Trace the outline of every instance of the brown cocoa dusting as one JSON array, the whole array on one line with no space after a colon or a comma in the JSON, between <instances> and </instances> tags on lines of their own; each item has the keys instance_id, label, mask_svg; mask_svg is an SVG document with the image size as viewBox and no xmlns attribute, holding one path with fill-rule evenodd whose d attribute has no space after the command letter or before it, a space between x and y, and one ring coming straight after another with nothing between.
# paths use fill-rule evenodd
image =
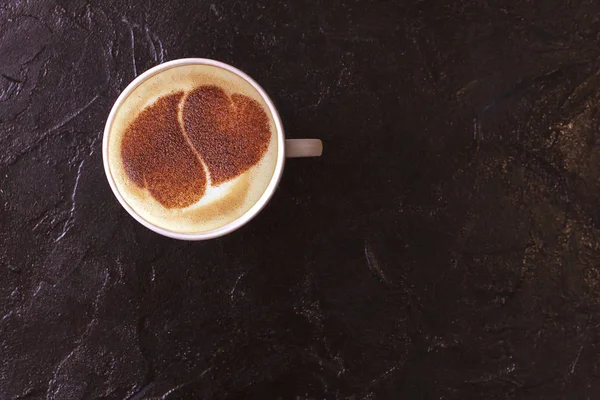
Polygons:
<instances>
[{"instance_id":1,"label":"brown cocoa dusting","mask_svg":"<svg viewBox=\"0 0 600 400\"><path fill-rule=\"evenodd\" d=\"M233 94L230 98L223 89L217 86L210 85L197 87L187 97L184 101L183 116L185 131L209 170L213 185L218 185L240 175L258 162L267 150L271 136L268 115L257 101L247 96L239 94Z\"/></svg>"},{"instance_id":2,"label":"brown cocoa dusting","mask_svg":"<svg viewBox=\"0 0 600 400\"><path fill-rule=\"evenodd\" d=\"M178 106L184 95L183 91L174 94L161 97L154 104L143 110L129 126L125 132L121 147L122 158L125 170L130 179L138 186L147 189L155 199L168 208L183 208L196 202L204 195L207 180L205 171L201 163L186 141L182 128L178 120Z\"/></svg>"},{"instance_id":3,"label":"brown cocoa dusting","mask_svg":"<svg viewBox=\"0 0 600 400\"><path fill-rule=\"evenodd\" d=\"M208 169L213 184L218 185L240 175L258 162L267 150L271 135L268 116L259 103L250 97L235 93L230 98L222 88L211 85L197 87L183 100L185 94L181 92L159 98L154 104L142 111L126 130L121 147L124 167L127 174L136 185L147 189L154 198L167 208L182 208L193 204L203 196L207 182L206 173L194 150L199 154ZM194 148L190 147L178 118L178 104L183 101L183 118L185 130Z\"/></svg>"}]
</instances>

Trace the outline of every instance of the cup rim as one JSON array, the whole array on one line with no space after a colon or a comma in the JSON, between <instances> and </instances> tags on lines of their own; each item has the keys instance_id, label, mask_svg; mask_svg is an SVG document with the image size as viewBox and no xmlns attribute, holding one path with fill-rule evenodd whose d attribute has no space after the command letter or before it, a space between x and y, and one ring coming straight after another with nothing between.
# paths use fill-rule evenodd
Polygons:
<instances>
[{"instance_id":1,"label":"cup rim","mask_svg":"<svg viewBox=\"0 0 600 400\"><path fill-rule=\"evenodd\" d=\"M102 149L104 170L113 193L123 208L135 219L147 228L161 235L175 239L193 241L206 240L216 238L232 232L243 226L255 217L266 205L272 197L282 175L285 159L285 135L279 114L271 99L260 85L244 72L226 63L206 58L184 58L166 62L153 67L143 73L130 82L117 99L113 105L104 128ZM257 202L240 217L221 227L202 232L192 233L177 232L160 227L148 221L139 215L127 202L120 192L111 173L108 160L108 142L111 128L118 110L123 103L136 88L151 77L165 70L186 65L208 65L222 68L239 76L250 84L260 95L266 103L273 118L278 137L276 166L269 184Z\"/></svg>"}]
</instances>

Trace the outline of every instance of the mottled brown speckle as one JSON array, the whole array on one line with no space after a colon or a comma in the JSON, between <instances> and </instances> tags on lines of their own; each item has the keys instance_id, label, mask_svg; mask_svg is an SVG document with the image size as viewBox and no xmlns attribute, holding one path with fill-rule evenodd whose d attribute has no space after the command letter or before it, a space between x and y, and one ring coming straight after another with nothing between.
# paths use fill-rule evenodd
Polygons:
<instances>
[{"instance_id":1,"label":"mottled brown speckle","mask_svg":"<svg viewBox=\"0 0 600 400\"><path fill-rule=\"evenodd\" d=\"M268 116L260 104L247 96L239 94L233 94L230 98L223 89L216 86L202 86L192 91L185 99L183 114L185 129L195 147L208 167L213 184L217 185L237 176L256 164L267 150L271 135Z\"/></svg>"},{"instance_id":2,"label":"mottled brown speckle","mask_svg":"<svg viewBox=\"0 0 600 400\"><path fill-rule=\"evenodd\" d=\"M183 97L183 92L160 97L155 103L143 110L127 129L123 137L121 152L125 170L130 179L140 187L146 187L155 199L167 208L180 208L188 206L199 200L205 192L207 182L203 166L187 143L182 129L177 119L179 103Z\"/></svg>"}]
</instances>

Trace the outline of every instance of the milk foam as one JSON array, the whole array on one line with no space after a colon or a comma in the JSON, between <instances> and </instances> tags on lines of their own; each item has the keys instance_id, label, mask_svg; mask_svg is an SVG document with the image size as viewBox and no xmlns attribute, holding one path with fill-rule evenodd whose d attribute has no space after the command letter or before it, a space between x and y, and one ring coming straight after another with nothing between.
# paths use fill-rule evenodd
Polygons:
<instances>
[{"instance_id":1,"label":"milk foam","mask_svg":"<svg viewBox=\"0 0 600 400\"><path fill-rule=\"evenodd\" d=\"M197 233L219 228L239 218L251 208L260 198L271 181L277 162L278 135L273 118L267 105L258 92L246 80L231 72L215 66L201 65L176 66L158 73L135 88L118 109L109 132L107 152L110 172L119 192L131 208L143 218L149 222L164 229L181 233ZM151 105L160 97L180 91L188 92L201 85L218 85L230 96L235 93L246 95L257 101L268 115L271 137L267 151L259 162L241 175L216 187L211 184L210 174L207 174L208 184L205 193L199 201L185 208L166 208L150 195L147 189L138 187L129 177L124 168L121 152L121 145L126 129L143 109ZM180 104L178 118L182 127L182 100ZM208 171L205 164L204 169Z\"/></svg>"}]
</instances>

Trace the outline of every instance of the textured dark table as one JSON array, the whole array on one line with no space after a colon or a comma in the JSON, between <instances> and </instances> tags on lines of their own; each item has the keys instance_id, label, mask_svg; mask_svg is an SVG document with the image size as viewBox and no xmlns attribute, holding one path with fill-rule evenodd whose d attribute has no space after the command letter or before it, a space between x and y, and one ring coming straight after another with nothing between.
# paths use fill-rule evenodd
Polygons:
<instances>
[{"instance_id":1,"label":"textured dark table","mask_svg":"<svg viewBox=\"0 0 600 400\"><path fill-rule=\"evenodd\" d=\"M597 0L429 1L154 1L4 0L0 10L0 399L600 399L600 4ZM320 137L326 144L322 159L290 161L273 201L251 224L225 238L192 244L163 238L140 226L121 208L109 189L101 164L101 132L112 102L135 76L164 60L196 56L218 59L240 67L263 85L280 109L288 137Z\"/></svg>"}]
</instances>

